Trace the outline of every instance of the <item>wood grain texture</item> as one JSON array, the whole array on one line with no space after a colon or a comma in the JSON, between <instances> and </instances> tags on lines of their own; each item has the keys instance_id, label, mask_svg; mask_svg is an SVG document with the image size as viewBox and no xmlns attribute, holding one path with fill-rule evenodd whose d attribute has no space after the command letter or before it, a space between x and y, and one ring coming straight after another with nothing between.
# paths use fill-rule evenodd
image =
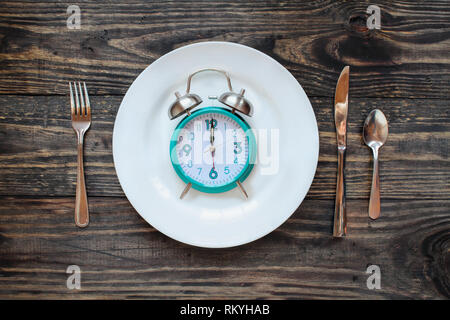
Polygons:
<instances>
[{"instance_id":1,"label":"wood grain texture","mask_svg":"<svg viewBox=\"0 0 450 320\"><path fill-rule=\"evenodd\" d=\"M306 298L323 299L450 299L450 172L449 151L450 129L449 103L450 97L450 6L447 0L425 1L376 1L381 10L381 30L368 30L366 9L373 1L203 1L78 1L81 11L81 30L69 30L66 26L68 1L0 1L0 299L91 299L95 298L292 299ZM315 178L306 199L289 220L266 237L237 248L214 250L191 247L168 238L147 224L131 206L121 190L114 170L111 146L114 119L125 91L140 72L158 58L176 48L200 41L232 41L253 47L276 59L295 76L311 99L320 132L320 158ZM333 97L337 78L344 65L351 65L348 151L346 171L347 182L348 238L339 240L331 238L336 178L336 147L333 113ZM93 122L85 140L85 161L91 220L90 226L84 230L76 228L73 221L76 177L76 140L70 121L67 92L67 80L87 80L93 108ZM371 153L361 139L363 121L372 108L381 108L388 117L390 136L380 152L382 203L382 218L374 222L366 217L371 177ZM82 289L74 292L66 288L67 266L80 265L82 272ZM381 290L368 290L366 268L373 263L381 268Z\"/></svg>"},{"instance_id":2,"label":"wood grain texture","mask_svg":"<svg viewBox=\"0 0 450 320\"><path fill-rule=\"evenodd\" d=\"M376 1L381 10L381 30L368 30L366 26L366 10L372 1L282 1L252 1L247 3L226 1L136 1L124 3L105 1L79 2L81 13L81 30L70 30L66 27L67 9L74 2L0 1L0 94L66 94L66 80L76 78L92 82L91 91L98 94L123 94L134 79L145 67L162 55L178 47L195 42L216 40L238 42L258 49L273 57L289 69L304 87L308 95L329 97L333 95L336 80L344 65L351 65L351 84L355 97L368 97L449 98L450 67L450 7L447 1L404 1L400 2Z\"/></svg>"},{"instance_id":3,"label":"wood grain texture","mask_svg":"<svg viewBox=\"0 0 450 320\"><path fill-rule=\"evenodd\" d=\"M347 161L347 197L354 199L366 199L369 194L371 178L371 150L364 145L361 136L363 122L370 110L377 107L385 111L389 122L389 136L387 144L380 150L382 199L450 199L450 162L448 156L450 136L450 119L447 101L430 100L366 99L350 98L349 129ZM75 192L76 180L76 138L71 126L67 97L51 96L0 96L0 105L4 106L0 114L0 195L72 196ZM122 97L115 96L92 96L91 101L93 106L92 125L85 138L85 163L87 188L90 196L124 196L114 170L112 154L112 139L113 123ZM318 169L308 197L317 199L334 199L336 178L336 143L332 99L324 98L313 98L312 103L318 121L320 136L320 152Z\"/></svg>"},{"instance_id":4,"label":"wood grain texture","mask_svg":"<svg viewBox=\"0 0 450 320\"><path fill-rule=\"evenodd\" d=\"M61 299L76 298L221 298L345 298L402 299L416 298L438 299L450 297L450 228L449 201L397 200L383 201L382 208L383 219L372 221L367 217L367 201L351 200L348 204L349 236L345 239L333 239L331 235L334 200L306 200L285 224L266 237L238 248L220 249L205 249L188 246L168 238L151 227L140 218L125 198L94 198L90 200L91 224L87 229L79 230L73 223L74 198L23 198L1 197L0 204L0 298L36 298L40 297ZM74 264L81 268L81 291L71 291L66 288L66 267ZM374 263L381 268L381 290L368 290L366 268Z\"/></svg>"}]
</instances>

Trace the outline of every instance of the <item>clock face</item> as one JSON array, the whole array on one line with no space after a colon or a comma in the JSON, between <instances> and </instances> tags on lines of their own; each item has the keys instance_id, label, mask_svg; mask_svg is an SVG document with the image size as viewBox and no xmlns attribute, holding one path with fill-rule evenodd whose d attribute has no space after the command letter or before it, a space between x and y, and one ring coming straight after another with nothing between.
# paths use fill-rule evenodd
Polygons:
<instances>
[{"instance_id":1,"label":"clock face","mask_svg":"<svg viewBox=\"0 0 450 320\"><path fill-rule=\"evenodd\" d=\"M255 151L255 139L247 123L240 117L223 108L209 107L192 113L179 124L172 137L171 146L171 159L174 167L179 176L187 183L192 183L194 189L206 192L223 192L236 187L236 181L243 181L249 174L253 166Z\"/></svg>"}]
</instances>

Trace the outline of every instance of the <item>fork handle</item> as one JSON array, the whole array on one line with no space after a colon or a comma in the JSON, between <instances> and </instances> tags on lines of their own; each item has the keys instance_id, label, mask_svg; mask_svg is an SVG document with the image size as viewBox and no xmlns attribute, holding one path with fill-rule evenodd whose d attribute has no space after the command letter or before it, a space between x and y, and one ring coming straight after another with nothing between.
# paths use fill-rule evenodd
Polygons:
<instances>
[{"instance_id":1,"label":"fork handle","mask_svg":"<svg viewBox=\"0 0 450 320\"><path fill-rule=\"evenodd\" d=\"M89 223L89 214L85 181L84 173L83 156L83 146L84 132L80 132L82 133L78 133L78 158L77 181L76 193L75 216L75 222L78 227L86 227Z\"/></svg>"}]
</instances>

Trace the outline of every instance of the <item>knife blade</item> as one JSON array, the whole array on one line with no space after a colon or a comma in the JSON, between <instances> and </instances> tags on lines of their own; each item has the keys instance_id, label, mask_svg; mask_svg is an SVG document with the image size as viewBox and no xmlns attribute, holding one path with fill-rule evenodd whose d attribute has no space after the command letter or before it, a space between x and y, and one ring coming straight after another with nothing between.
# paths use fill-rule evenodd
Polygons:
<instances>
[{"instance_id":1,"label":"knife blade","mask_svg":"<svg viewBox=\"0 0 450 320\"><path fill-rule=\"evenodd\" d=\"M345 164L345 156L347 141L347 126L348 104L349 80L349 66L345 66L341 73L336 86L335 97L335 122L337 139L338 159L338 168L337 177L336 196L334 217L333 236L336 237L342 237L346 235L346 217L345 194L345 178L344 174Z\"/></svg>"}]
</instances>

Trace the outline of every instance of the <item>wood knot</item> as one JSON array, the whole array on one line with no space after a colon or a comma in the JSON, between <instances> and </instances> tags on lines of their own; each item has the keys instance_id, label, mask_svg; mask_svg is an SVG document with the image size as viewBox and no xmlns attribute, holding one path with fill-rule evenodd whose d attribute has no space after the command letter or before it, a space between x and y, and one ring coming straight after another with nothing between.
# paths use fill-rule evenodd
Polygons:
<instances>
[{"instance_id":1,"label":"wood knot","mask_svg":"<svg viewBox=\"0 0 450 320\"><path fill-rule=\"evenodd\" d=\"M356 33L363 34L365 34L364 35L369 33L369 30L367 26L367 21L368 15L366 14L358 14L350 17L348 22L348 26L350 30Z\"/></svg>"},{"instance_id":2,"label":"wood knot","mask_svg":"<svg viewBox=\"0 0 450 320\"><path fill-rule=\"evenodd\" d=\"M432 281L439 292L448 298L450 298L450 230L447 229L426 238L423 243L422 248L422 252L427 258L425 265L426 276Z\"/></svg>"}]
</instances>

